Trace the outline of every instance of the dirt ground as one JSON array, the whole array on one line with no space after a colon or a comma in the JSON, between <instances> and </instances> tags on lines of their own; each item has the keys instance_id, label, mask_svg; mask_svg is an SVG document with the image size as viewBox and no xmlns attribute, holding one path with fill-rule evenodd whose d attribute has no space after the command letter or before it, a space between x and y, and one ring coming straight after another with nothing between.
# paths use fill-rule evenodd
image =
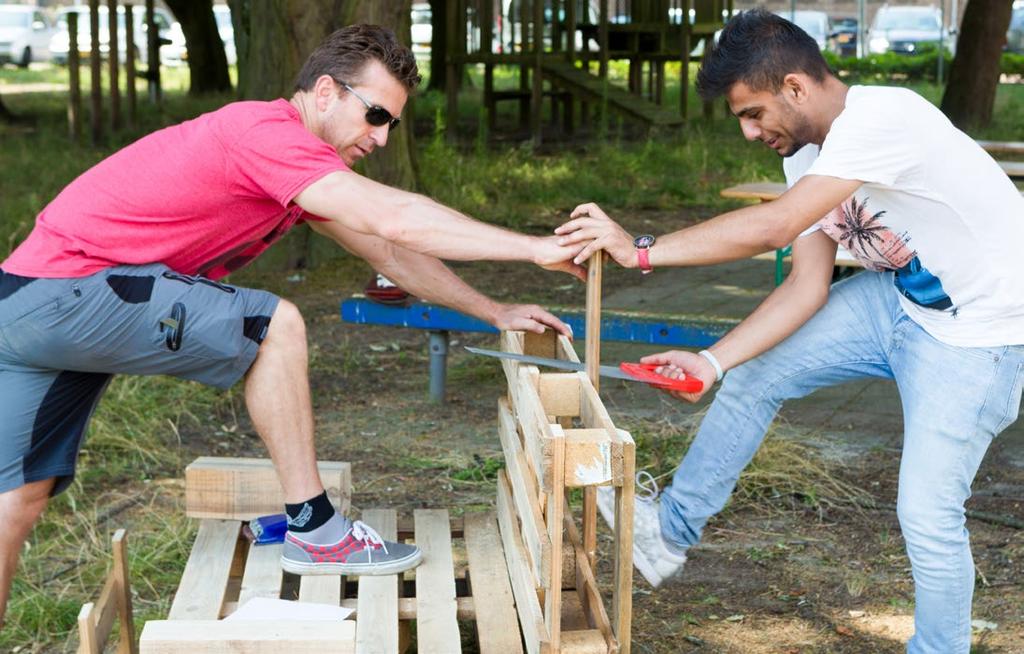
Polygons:
<instances>
[{"instance_id":1,"label":"dirt ground","mask_svg":"<svg viewBox=\"0 0 1024 654\"><path fill-rule=\"evenodd\" d=\"M913 587L895 512L811 504L788 495L736 501L709 524L703 544L693 549L682 576L654 592L638 574L634 577L634 652L837 653L901 652L913 629ZM461 353L460 345L496 346L495 336L475 334L453 334L446 404L433 406L427 398L427 338L422 331L350 325L339 321L338 302L361 289L371 272L360 263L345 262L328 268L294 275L248 274L236 281L267 287L296 302L307 316L320 457L353 462L354 508L389 506L408 514L418 507L447 507L455 513L491 506L494 496L493 472L501 451L495 429L497 399L505 391L499 365ZM975 652L1024 653L1024 531L972 519L969 523L978 575L974 604ZM542 273L528 265L490 264L457 265L458 271L475 286L500 299L581 306L584 301L584 287L568 277ZM665 425L684 424L693 410L651 390L611 384L602 389L613 419L621 429L665 432ZM841 480L867 491L881 503L894 504L899 457L887 448L873 448L834 464L830 471ZM971 509L1024 517L1024 470L990 454L979 475L1004 491L973 497ZM186 440L201 454L265 455L242 416L239 431L228 435L190 434ZM625 288L635 281L632 275L608 268L605 277L606 291ZM627 222L638 227L655 219L667 230L662 215L636 215ZM610 596L610 566L605 561L598 573ZM668 457L679 458L684 451L669 448Z\"/></svg>"}]
</instances>

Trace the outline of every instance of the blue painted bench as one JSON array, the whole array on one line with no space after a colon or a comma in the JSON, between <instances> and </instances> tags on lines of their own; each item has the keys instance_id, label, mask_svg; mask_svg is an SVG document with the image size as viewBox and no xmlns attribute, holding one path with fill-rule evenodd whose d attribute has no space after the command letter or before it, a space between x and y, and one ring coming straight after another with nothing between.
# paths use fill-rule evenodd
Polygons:
<instances>
[{"instance_id":1,"label":"blue painted bench","mask_svg":"<svg viewBox=\"0 0 1024 654\"><path fill-rule=\"evenodd\" d=\"M478 332L497 333L497 329L483 321L442 306L423 302L415 302L405 306L382 305L357 294L341 303L341 317L344 322L422 329L429 331L430 371L430 398L437 403L444 400L447 357L450 332ZM701 348L708 347L737 324L737 320L691 316L604 310L602 314L601 340L631 342L673 347ZM576 335L585 335L585 312L581 309L551 307L551 311L571 327Z\"/></svg>"}]
</instances>

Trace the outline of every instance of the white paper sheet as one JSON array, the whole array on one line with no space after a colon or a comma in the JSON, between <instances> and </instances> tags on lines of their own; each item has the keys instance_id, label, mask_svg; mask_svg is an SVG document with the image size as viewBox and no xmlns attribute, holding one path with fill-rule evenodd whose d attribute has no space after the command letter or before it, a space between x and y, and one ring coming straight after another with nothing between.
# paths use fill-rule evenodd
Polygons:
<instances>
[{"instance_id":1,"label":"white paper sheet","mask_svg":"<svg viewBox=\"0 0 1024 654\"><path fill-rule=\"evenodd\" d=\"M279 599L257 597L250 600L240 607L236 611L225 618L226 621L235 620L290 620L333 621L346 620L355 610L334 605L292 601Z\"/></svg>"}]
</instances>

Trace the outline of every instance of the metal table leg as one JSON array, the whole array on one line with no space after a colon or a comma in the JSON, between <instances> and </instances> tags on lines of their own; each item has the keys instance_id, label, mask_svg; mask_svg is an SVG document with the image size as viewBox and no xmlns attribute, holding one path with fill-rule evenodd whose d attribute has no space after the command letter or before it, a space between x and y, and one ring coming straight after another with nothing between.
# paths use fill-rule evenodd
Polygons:
<instances>
[{"instance_id":1,"label":"metal table leg","mask_svg":"<svg viewBox=\"0 0 1024 654\"><path fill-rule=\"evenodd\" d=\"M449 332L445 330L435 331L431 329L429 337L430 361L430 371L429 390L431 402L443 403L445 394L446 367L449 341Z\"/></svg>"}]
</instances>

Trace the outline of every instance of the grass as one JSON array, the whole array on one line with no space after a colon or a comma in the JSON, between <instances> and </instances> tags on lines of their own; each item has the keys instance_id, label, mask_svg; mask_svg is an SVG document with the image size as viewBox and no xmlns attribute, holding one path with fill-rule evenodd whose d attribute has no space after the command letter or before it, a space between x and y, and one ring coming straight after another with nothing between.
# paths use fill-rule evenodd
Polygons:
<instances>
[{"instance_id":1,"label":"grass","mask_svg":"<svg viewBox=\"0 0 1024 654\"><path fill-rule=\"evenodd\" d=\"M137 622L165 615L195 529L182 515L180 479L185 455L180 433L230 421L238 398L193 384L165 378L116 378L95 415L74 485L54 502L26 545L8 613L8 624L0 635L0 652L73 651L76 616L81 603L95 597L109 563L109 536L131 514L130 556ZM518 144L490 144L485 133L453 147L442 138L442 95L430 92L417 99L420 173L424 192L481 219L531 231L547 231L580 202L593 201L617 210L671 210L682 206L716 209L726 206L716 195L722 186L739 182L782 178L775 154L743 142L734 120L691 121L685 132L633 138L632 129L610 117L597 126L604 138L587 142L561 140L540 149ZM0 256L6 256L30 230L35 216L75 176L124 145L153 130L197 115L231 101L227 95L192 99L185 94L187 71L166 71L166 103L161 111L147 104L141 92L139 125L95 146L67 140L62 93L4 94L4 101L14 112L35 117L34 128L0 128ZM777 426L742 477L732 508L762 499L797 498L796 506L818 510L857 496L861 491L843 482L810 451L798 444L785 426ZM691 422L641 421L629 426L638 442L639 467L666 477L688 444L697 422ZM411 459L394 463L409 470L437 468L461 484L493 484L497 458L452 459L437 461ZM975 136L998 139L1018 138L1024 112L1021 87L1001 86L994 125ZM0 84L61 83L67 78L61 69L0 70ZM460 125L476 125L480 115L479 71L471 71L471 86L460 97ZM344 374L360 367L353 362L323 361L314 356L312 374ZM471 383L485 373L472 367L453 371L453 380ZM678 72L669 68L668 104L678 103ZM518 83L511 69L498 69L499 86ZM612 83L625 83L624 66L612 65ZM929 100L938 101L939 88L915 85ZM363 267L342 266L342 274L363 274ZM512 120L513 104L502 105L503 119ZM232 425L225 425L221 434L232 434Z\"/></svg>"}]
</instances>

